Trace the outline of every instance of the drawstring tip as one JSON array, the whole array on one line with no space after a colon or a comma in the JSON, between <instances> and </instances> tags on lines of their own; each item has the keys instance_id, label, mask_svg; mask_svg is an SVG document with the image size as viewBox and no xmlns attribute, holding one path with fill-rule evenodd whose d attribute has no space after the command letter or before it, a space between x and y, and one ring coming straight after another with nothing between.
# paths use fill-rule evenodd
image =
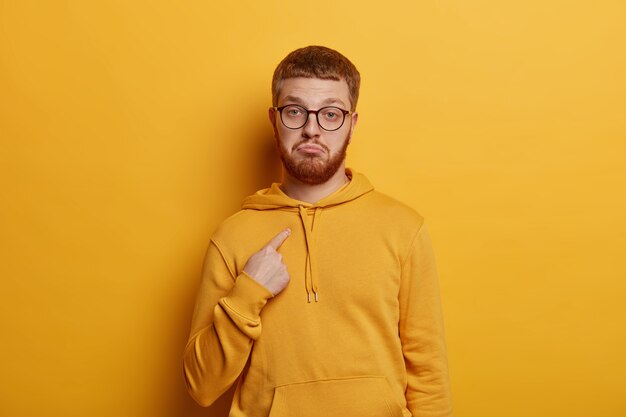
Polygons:
<instances>
[{"instance_id":1,"label":"drawstring tip","mask_svg":"<svg viewBox=\"0 0 626 417\"><path fill-rule=\"evenodd\" d=\"M307 292L307 302L310 303L311 301L310 294L311 293Z\"/></svg>"},{"instance_id":2,"label":"drawstring tip","mask_svg":"<svg viewBox=\"0 0 626 417\"><path fill-rule=\"evenodd\" d=\"M318 293L316 292L314 292L315 296L315 302L318 302Z\"/></svg>"}]
</instances>

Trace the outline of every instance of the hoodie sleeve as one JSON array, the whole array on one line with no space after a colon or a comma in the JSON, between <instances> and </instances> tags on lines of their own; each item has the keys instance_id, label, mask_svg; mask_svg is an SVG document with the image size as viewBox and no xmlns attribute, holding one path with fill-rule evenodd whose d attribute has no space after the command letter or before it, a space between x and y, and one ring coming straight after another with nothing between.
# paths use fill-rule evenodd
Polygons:
<instances>
[{"instance_id":1,"label":"hoodie sleeve","mask_svg":"<svg viewBox=\"0 0 626 417\"><path fill-rule=\"evenodd\" d=\"M421 225L415 236L407 257L403 264L399 299L400 307L400 317L399 330L407 373L407 382L406 397L409 410L414 417L452 417L452 405L448 373L443 321L436 267L430 239L425 225Z\"/></svg>"},{"instance_id":2,"label":"hoodie sleeve","mask_svg":"<svg viewBox=\"0 0 626 417\"><path fill-rule=\"evenodd\" d=\"M228 266L217 244L212 240L207 250L203 267L202 278L193 316L191 335L183 354L184 375L189 393L201 406L209 406L232 385L242 371L248 359L253 343L261 334L261 326L260 313L267 301L272 296L271 292L244 273L236 277Z\"/></svg>"}]
</instances>

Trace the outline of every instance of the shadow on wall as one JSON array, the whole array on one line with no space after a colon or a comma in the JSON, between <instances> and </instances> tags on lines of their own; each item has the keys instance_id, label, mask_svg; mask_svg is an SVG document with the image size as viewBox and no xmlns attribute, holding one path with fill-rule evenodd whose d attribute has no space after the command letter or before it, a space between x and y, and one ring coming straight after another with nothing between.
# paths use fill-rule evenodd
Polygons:
<instances>
[{"instance_id":1,"label":"shadow on wall","mask_svg":"<svg viewBox=\"0 0 626 417\"><path fill-rule=\"evenodd\" d=\"M226 184L226 189L231 190L223 200L215 202L219 206L211 213L223 217L214 221L215 227L222 220L237 211L245 197L260 189L269 187L272 183L280 180L281 166L270 126L264 113L250 123L243 136L233 141L233 146L220 155L223 172L216 172L211 167L209 175L219 175L219 180ZM182 369L182 353L186 344L197 290L200 280L201 263L192 267L187 266L183 268L188 271L186 279L181 279L183 299L177 300L179 316L175 323L183 323L184 331L179 328L170 329L169 336L176 335L166 342L174 345L170 351L178 354L167 359L177 364L179 377L170 382L168 391L172 393L169 409L163 416L208 417L227 417L237 382L213 404L207 408L199 406L186 392ZM208 234L202 250L206 250L210 236ZM255 112L265 107L255 104ZM228 167L239 171L234 174ZM233 130L233 134L242 134Z\"/></svg>"},{"instance_id":2,"label":"shadow on wall","mask_svg":"<svg viewBox=\"0 0 626 417\"><path fill-rule=\"evenodd\" d=\"M232 214L239 209L244 198L260 189L269 187L272 182L280 181L281 169L281 164L271 126L267 116L267 106L265 101L258 100L249 103L241 112L255 115L251 121L243 125L224 127L224 130L218 132L220 144L216 155L211 155L211 166L207 167L206 174L213 180L225 185L222 189L229 190L226 195L214 195L221 201L211 201L211 210L215 204L221 205L227 203L227 210L219 221Z\"/></svg>"}]
</instances>

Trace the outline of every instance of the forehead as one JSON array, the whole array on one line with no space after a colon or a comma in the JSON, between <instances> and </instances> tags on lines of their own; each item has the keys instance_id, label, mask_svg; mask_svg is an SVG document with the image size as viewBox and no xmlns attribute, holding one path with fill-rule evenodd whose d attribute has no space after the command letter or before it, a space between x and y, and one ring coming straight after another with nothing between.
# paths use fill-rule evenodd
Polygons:
<instances>
[{"instance_id":1,"label":"forehead","mask_svg":"<svg viewBox=\"0 0 626 417\"><path fill-rule=\"evenodd\" d=\"M316 78L305 78L300 77L284 79L281 84L277 101L280 106L288 103L301 101L295 104L302 104L308 106L316 106L326 104L338 104L346 107L350 107L350 97L348 85L344 80L327 80Z\"/></svg>"}]
</instances>

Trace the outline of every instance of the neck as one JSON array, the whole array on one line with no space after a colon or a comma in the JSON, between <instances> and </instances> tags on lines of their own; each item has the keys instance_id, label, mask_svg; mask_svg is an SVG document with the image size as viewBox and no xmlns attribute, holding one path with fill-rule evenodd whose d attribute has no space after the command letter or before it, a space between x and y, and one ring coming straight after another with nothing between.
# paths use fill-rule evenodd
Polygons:
<instances>
[{"instance_id":1,"label":"neck","mask_svg":"<svg viewBox=\"0 0 626 417\"><path fill-rule=\"evenodd\" d=\"M340 188L350 180L345 173L345 166L342 164L335 174L327 181L325 183L313 185L304 183L291 176L285 170L283 177L284 179L280 187L286 195L287 195L291 198L312 204L328 196Z\"/></svg>"}]
</instances>

